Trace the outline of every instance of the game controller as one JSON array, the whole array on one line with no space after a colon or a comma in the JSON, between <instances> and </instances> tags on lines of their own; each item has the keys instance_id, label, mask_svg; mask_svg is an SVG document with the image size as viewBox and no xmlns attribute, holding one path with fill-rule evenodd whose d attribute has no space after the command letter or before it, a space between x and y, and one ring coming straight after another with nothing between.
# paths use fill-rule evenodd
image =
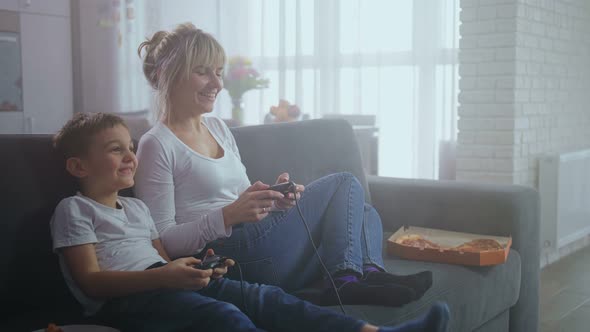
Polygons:
<instances>
[{"instance_id":1,"label":"game controller","mask_svg":"<svg viewBox=\"0 0 590 332\"><path fill-rule=\"evenodd\" d=\"M269 187L268 190L271 190L279 192L285 195L286 195L293 192L295 188L296 184L291 181L290 181L278 184Z\"/></svg>"},{"instance_id":2,"label":"game controller","mask_svg":"<svg viewBox=\"0 0 590 332\"><path fill-rule=\"evenodd\" d=\"M224 262L229 258L217 255L212 255L210 256L205 256L201 262L200 264L197 264L193 266L194 268L204 270L210 269L214 269L218 267L223 267L225 266Z\"/></svg>"}]
</instances>

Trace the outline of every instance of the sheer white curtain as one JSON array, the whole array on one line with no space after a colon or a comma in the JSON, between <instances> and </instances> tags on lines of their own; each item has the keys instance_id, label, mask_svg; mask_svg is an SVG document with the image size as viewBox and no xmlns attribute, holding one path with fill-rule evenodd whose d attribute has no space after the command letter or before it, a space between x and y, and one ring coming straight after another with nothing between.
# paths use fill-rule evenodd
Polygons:
<instances>
[{"instance_id":1,"label":"sheer white curtain","mask_svg":"<svg viewBox=\"0 0 590 332\"><path fill-rule=\"evenodd\" d=\"M226 48L228 55L245 55L251 57L255 65L271 82L269 89L245 93L246 123L261 123L270 106L277 104L280 98L295 103L312 118L319 118L328 113L375 115L379 129L379 174L387 176L427 178L437 178L439 158L438 154L440 141L453 141L456 136L456 119L458 23L458 0L243 0L185 1L162 2L162 25L167 28L183 21L190 21L215 35ZM223 117L229 117L231 108L228 96L223 92L215 111Z\"/></svg>"}]
</instances>

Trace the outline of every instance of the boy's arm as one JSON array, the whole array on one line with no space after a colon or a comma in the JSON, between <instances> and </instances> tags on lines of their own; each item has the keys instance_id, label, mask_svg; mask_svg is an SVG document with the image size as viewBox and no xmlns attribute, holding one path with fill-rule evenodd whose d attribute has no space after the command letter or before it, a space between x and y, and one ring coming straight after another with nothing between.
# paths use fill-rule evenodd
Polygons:
<instances>
[{"instance_id":1,"label":"boy's arm","mask_svg":"<svg viewBox=\"0 0 590 332\"><path fill-rule=\"evenodd\" d=\"M61 248L66 264L74 280L87 296L95 298L111 298L161 288L176 288L197 290L206 286L210 282L211 270L202 270L194 269L191 265L201 262L193 257L182 258L174 261L163 267L140 271L100 271L93 243L81 245Z\"/></svg>"},{"instance_id":2,"label":"boy's arm","mask_svg":"<svg viewBox=\"0 0 590 332\"><path fill-rule=\"evenodd\" d=\"M164 248L159 238L152 240L152 244L154 248L158 251L159 255L163 258L168 262L172 261L171 260Z\"/></svg>"}]
</instances>

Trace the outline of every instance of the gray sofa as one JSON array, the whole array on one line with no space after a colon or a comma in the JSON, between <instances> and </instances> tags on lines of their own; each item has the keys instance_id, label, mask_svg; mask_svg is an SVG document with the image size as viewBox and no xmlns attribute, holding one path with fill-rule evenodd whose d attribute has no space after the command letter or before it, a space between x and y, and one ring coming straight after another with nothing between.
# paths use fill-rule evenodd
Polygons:
<instances>
[{"instance_id":1,"label":"gray sofa","mask_svg":"<svg viewBox=\"0 0 590 332\"><path fill-rule=\"evenodd\" d=\"M356 175L367 191L367 200L374 205L381 215L386 233L390 234L404 224L497 235L512 235L513 247L506 263L500 266L479 268L409 261L386 255L386 268L395 273L409 273L428 269L434 272L434 285L420 300L399 308L368 306L347 306L347 312L372 323L390 325L419 315L435 300L447 301L452 311L450 331L536 331L538 326L539 236L538 196L535 190L524 187L370 177L366 178L362 170L360 153L351 126L343 120L314 120L283 124L232 128L250 179L272 182L279 172L288 170L293 180L304 184L329 173L347 171ZM74 193L75 185L63 169L63 162L52 153L50 135L0 135L0 189L0 220L4 237L0 244L0 295L7 306L0 315L4 331L29 331L47 326L50 321L60 324L89 323L81 315L81 310L69 292L60 273L56 257L52 252L48 223L54 208L59 200ZM129 190L123 195L133 195Z\"/></svg>"},{"instance_id":2,"label":"gray sofa","mask_svg":"<svg viewBox=\"0 0 590 332\"><path fill-rule=\"evenodd\" d=\"M512 236L513 245L506 263L492 267L470 267L403 260L384 253L386 266L389 271L401 274L431 269L434 274L433 286L420 300L399 308L368 306L347 306L347 313L379 325L392 325L416 316L425 311L434 300L442 300L448 303L452 312L449 331L521 331L525 332L537 331L539 314L539 202L538 193L532 188L517 186L419 180L407 180L372 176L366 177L362 169L361 157L351 126L343 120L314 120L295 123L237 128L233 130L250 179L271 182L280 171L288 171L294 181L304 184L329 173L347 171L357 176L367 191L366 199L380 212L386 238L403 225L409 225L493 235Z\"/></svg>"}]
</instances>

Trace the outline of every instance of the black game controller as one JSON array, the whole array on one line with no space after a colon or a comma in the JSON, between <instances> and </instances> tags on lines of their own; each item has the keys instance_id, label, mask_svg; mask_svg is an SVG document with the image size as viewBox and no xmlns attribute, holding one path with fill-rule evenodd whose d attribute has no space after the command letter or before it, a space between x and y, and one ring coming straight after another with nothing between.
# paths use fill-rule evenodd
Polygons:
<instances>
[{"instance_id":1,"label":"black game controller","mask_svg":"<svg viewBox=\"0 0 590 332\"><path fill-rule=\"evenodd\" d=\"M224 262L229 258L217 255L213 255L211 256L205 256L200 264L197 264L193 266L194 268L204 270L210 269L214 269L218 267L223 267L225 266Z\"/></svg>"},{"instance_id":2,"label":"black game controller","mask_svg":"<svg viewBox=\"0 0 590 332\"><path fill-rule=\"evenodd\" d=\"M267 190L271 190L279 192L285 195L292 193L295 189L296 184L291 181L290 181L278 184L269 187Z\"/></svg>"}]
</instances>

